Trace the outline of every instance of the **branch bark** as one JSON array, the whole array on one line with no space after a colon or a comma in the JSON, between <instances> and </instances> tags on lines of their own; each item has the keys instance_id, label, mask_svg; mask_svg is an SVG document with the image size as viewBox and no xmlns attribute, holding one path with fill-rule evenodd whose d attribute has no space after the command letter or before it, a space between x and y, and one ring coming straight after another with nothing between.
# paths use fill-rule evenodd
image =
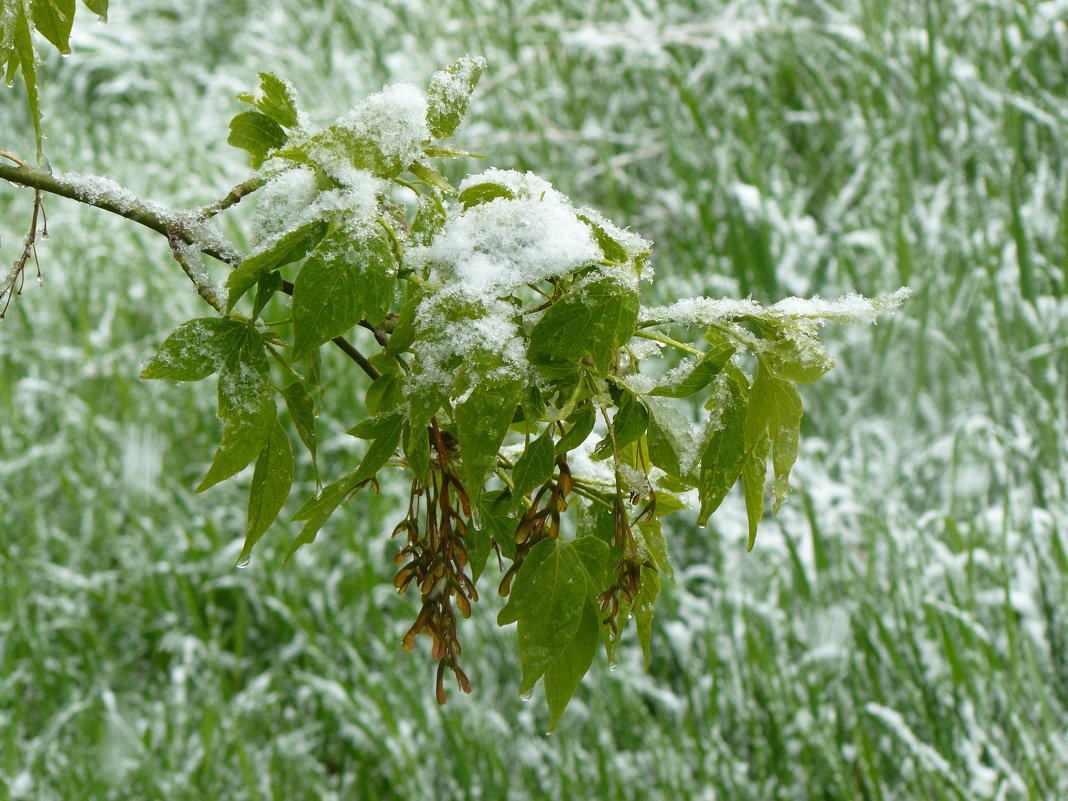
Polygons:
<instances>
[{"instance_id":1,"label":"branch bark","mask_svg":"<svg viewBox=\"0 0 1068 801\"><path fill-rule=\"evenodd\" d=\"M138 199L117 185L113 187L100 181L98 187L84 179L74 180L28 166L0 163L0 179L41 192L67 198L117 215L146 227L165 237L177 254L176 245L178 241L195 247L202 253L233 267L237 267L245 257L235 248L217 241L208 241L197 235L197 226L215 214L233 205L264 183L256 177L236 186L221 202L190 212L175 211ZM380 374L361 353L343 337L337 337L332 341L373 380ZM283 291L292 296L293 285L287 281L283 283ZM218 310L217 302L212 302L199 285L197 291ZM189 270L182 265L188 275Z\"/></svg>"}]
</instances>

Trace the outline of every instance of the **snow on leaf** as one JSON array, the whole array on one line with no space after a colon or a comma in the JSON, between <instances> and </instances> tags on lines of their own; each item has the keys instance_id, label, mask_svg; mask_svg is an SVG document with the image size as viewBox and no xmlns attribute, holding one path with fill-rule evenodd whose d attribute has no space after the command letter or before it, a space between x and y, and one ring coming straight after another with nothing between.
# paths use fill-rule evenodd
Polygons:
<instances>
[{"instance_id":1,"label":"snow on leaf","mask_svg":"<svg viewBox=\"0 0 1068 801\"><path fill-rule=\"evenodd\" d=\"M218 414L223 423L222 438L211 466L195 491L201 492L241 471L264 449L271 434L275 412L273 393L269 380L269 366L264 345L259 333L251 326L244 326L241 335L234 337L235 348L227 355L220 371L218 386Z\"/></svg>"},{"instance_id":2,"label":"snow on leaf","mask_svg":"<svg viewBox=\"0 0 1068 801\"><path fill-rule=\"evenodd\" d=\"M434 73L431 79L427 94L427 104L426 121L430 135L436 139L449 137L454 134L466 113L472 93L486 67L484 58L471 58L465 56L442 70Z\"/></svg>"},{"instance_id":3,"label":"snow on leaf","mask_svg":"<svg viewBox=\"0 0 1068 801\"><path fill-rule=\"evenodd\" d=\"M240 321L214 317L193 319L181 324L166 338L152 358L143 365L140 375L142 379L166 379L180 381L198 381L216 372L244 340L246 328Z\"/></svg>"},{"instance_id":4,"label":"snow on leaf","mask_svg":"<svg viewBox=\"0 0 1068 801\"><path fill-rule=\"evenodd\" d=\"M345 174L354 168L367 170L382 178L393 178L421 155L421 142L429 137L426 121L426 102L420 89L409 84L393 84L366 98L330 126L297 149L332 177L343 182Z\"/></svg>"}]
</instances>

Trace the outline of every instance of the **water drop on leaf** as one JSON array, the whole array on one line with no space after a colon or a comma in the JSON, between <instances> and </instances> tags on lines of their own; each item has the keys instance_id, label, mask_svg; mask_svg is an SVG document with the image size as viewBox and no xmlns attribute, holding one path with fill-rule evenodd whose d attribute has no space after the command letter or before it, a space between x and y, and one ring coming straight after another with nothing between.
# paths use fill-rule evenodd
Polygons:
<instances>
[{"instance_id":1,"label":"water drop on leaf","mask_svg":"<svg viewBox=\"0 0 1068 801\"><path fill-rule=\"evenodd\" d=\"M533 688L525 694L520 694L520 699L525 702L531 700L534 694Z\"/></svg>"},{"instance_id":2,"label":"water drop on leaf","mask_svg":"<svg viewBox=\"0 0 1068 801\"><path fill-rule=\"evenodd\" d=\"M251 555L245 555L240 558L236 564L236 568L246 568L249 566L251 559Z\"/></svg>"}]
</instances>

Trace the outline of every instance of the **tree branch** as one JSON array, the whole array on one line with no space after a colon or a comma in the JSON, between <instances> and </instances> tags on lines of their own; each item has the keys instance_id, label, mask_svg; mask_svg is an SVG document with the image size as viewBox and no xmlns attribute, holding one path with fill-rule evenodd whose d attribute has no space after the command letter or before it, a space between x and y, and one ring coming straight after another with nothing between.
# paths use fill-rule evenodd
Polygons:
<instances>
[{"instance_id":1,"label":"tree branch","mask_svg":"<svg viewBox=\"0 0 1068 801\"><path fill-rule=\"evenodd\" d=\"M0 162L0 178L14 184L70 199L117 215L146 227L167 238L173 253L181 253L177 248L178 241L193 246L202 253L235 268L245 257L225 241L207 241L197 235L197 225L212 215L229 207L263 184L258 178L251 179L231 190L222 201L194 212L177 212L152 203L142 201L116 183L105 179L72 178L53 174L22 164L16 166ZM361 353L342 336L332 341L373 380L380 374ZM194 282L205 300L215 306L185 264L179 263ZM287 294L293 293L291 283Z\"/></svg>"}]
</instances>

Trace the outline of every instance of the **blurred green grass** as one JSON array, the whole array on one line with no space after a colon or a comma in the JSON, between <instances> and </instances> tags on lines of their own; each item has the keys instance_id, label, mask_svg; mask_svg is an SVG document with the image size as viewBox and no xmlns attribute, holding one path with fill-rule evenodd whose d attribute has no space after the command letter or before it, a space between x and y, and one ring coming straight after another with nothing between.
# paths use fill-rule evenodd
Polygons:
<instances>
[{"instance_id":1,"label":"blurred green grass","mask_svg":"<svg viewBox=\"0 0 1068 801\"><path fill-rule=\"evenodd\" d=\"M648 301L687 295L877 294L907 283L917 292L902 315L871 330L827 330L839 367L805 394L807 413L795 495L747 556L739 509L729 505L702 531L679 515L670 539L680 576L659 607L649 674L631 646L616 672L598 662L552 738L540 701L520 702L512 632L496 630L485 607L463 640L476 692L435 707L426 655L398 649L414 603L389 587L394 495L359 496L285 572L276 570L291 532L271 530L247 570L234 570L245 510L240 483L192 495L218 434L211 387L140 383L137 367L173 325L203 311L158 239L59 200L48 203L51 237L40 249L46 282L27 291L0 328L0 798L517 798L582 794L595 798L1046 799L1068 795L1068 558L1060 525L1065 512L1067 175L1066 8L1054 2L704 2L557 0L261 3L116 2L109 25L82 24L72 57L44 66L47 149L55 169L107 174L150 198L181 207L211 200L244 175L241 155L223 144L234 97L267 68L290 77L322 122L389 80L417 81L464 52L485 54L491 66L459 141L502 167L529 168L656 242L657 281ZM336 361L330 411L321 421L324 466L353 458L342 432L359 412L360 380ZM3 254L20 241L29 211L25 192L0 191ZM32 152L20 96L12 90L0 105L3 145Z\"/></svg>"}]
</instances>

